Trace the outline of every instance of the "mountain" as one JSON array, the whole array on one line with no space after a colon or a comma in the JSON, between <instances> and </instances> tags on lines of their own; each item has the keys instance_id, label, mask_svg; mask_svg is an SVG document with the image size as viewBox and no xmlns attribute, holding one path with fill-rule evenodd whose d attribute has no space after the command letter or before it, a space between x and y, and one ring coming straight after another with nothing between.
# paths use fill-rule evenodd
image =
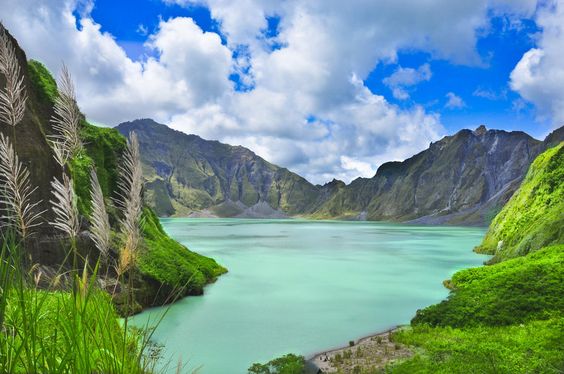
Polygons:
<instances>
[{"instance_id":1,"label":"mountain","mask_svg":"<svg viewBox=\"0 0 564 374\"><path fill-rule=\"evenodd\" d=\"M146 177L148 181L146 199L160 216L187 215L197 211L201 215L261 217L281 217L312 212L323 200L322 187L313 185L298 175L268 162L248 149L240 146L233 146L214 141L205 140L195 135L188 135L158 123L150 119L142 119L119 124L116 129L125 136L134 131L138 134Z\"/></svg>"},{"instance_id":2,"label":"mountain","mask_svg":"<svg viewBox=\"0 0 564 374\"><path fill-rule=\"evenodd\" d=\"M23 120L14 127L0 121L0 133L9 137L21 162L29 169L31 186L37 186L32 195L33 201L39 201L38 212L42 210L42 223L35 236L26 241L27 257L40 267L43 274L56 274L67 261L68 246L60 232L48 223L53 221L53 212L50 202L53 198L50 182L55 178L61 179L63 170L55 160L47 138L54 133L50 120L53 113L54 101L58 94L56 81L42 64L36 61L28 61L24 52L13 37L9 36L16 53L28 97ZM185 294L202 294L204 285L226 271L212 259L196 254L167 236L154 213L147 207L144 212L143 238L137 264L138 276L135 282L137 307L162 304L179 285L190 284L185 289ZM90 169L95 168L103 191L115 236L119 237L117 225L119 214L109 201L117 196L118 166L127 140L114 129L92 126L82 117L80 125L81 139L84 144L84 150L70 161L65 169L73 180L81 224L81 232L77 246L83 258L97 259L99 254L87 232L90 209ZM119 256L119 245L116 242L110 253L114 260ZM6 81L4 75L0 73L0 87L5 87ZM110 277L115 276L110 265L107 270Z\"/></svg>"},{"instance_id":3,"label":"mountain","mask_svg":"<svg viewBox=\"0 0 564 374\"><path fill-rule=\"evenodd\" d=\"M139 135L147 181L147 202L162 216L206 216L275 217L300 215L314 218L400 221L427 224L487 225L517 189L533 159L550 145L556 144L564 138L564 129L560 128L548 136L545 141L539 141L520 131L487 130L483 125L473 131L463 130L431 144L429 148L402 162L389 162L380 166L373 178L359 178L347 185L342 181L334 180L324 185L313 185L303 178L285 169L269 163L246 148L205 140L195 135L187 135L148 119L142 119L120 124L117 128L124 136L134 131Z\"/></svg>"},{"instance_id":4,"label":"mountain","mask_svg":"<svg viewBox=\"0 0 564 374\"><path fill-rule=\"evenodd\" d=\"M482 244L478 247L477 251L494 255L492 262L523 255L549 245L564 243L564 142L561 143L539 155L531 166L521 186L492 222Z\"/></svg>"},{"instance_id":5,"label":"mountain","mask_svg":"<svg viewBox=\"0 0 564 374\"><path fill-rule=\"evenodd\" d=\"M552 133L545 142L538 141L521 131L510 132L495 130L487 130L483 125L475 130L462 130L431 144L429 148L402 162L389 162L380 166L373 178L359 178L339 190L314 212L314 216L320 218L364 218L371 220L410 221L415 223L483 225L489 222L519 186L532 160L550 144L564 139L562 128Z\"/></svg>"}]
</instances>

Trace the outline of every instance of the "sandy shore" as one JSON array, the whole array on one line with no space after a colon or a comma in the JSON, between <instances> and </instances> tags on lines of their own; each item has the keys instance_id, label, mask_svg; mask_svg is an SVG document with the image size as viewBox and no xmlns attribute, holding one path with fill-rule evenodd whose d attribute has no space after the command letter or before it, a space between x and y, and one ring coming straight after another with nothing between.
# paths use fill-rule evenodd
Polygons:
<instances>
[{"instance_id":1,"label":"sandy shore","mask_svg":"<svg viewBox=\"0 0 564 374\"><path fill-rule=\"evenodd\" d=\"M410 357L414 354L406 346L395 343L390 339L392 333L402 328L400 326L386 331L361 338L355 341L351 341L348 346L319 353L307 360L316 367L323 373L334 373L340 370L343 373L353 373L356 366L365 370L370 369L379 369L396 360Z\"/></svg>"}]
</instances>

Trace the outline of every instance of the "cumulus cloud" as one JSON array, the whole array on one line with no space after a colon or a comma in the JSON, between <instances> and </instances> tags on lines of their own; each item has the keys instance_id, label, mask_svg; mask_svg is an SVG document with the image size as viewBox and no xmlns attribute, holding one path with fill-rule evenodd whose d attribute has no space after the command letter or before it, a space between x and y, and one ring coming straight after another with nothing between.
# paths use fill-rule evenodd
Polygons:
<instances>
[{"instance_id":1,"label":"cumulus cloud","mask_svg":"<svg viewBox=\"0 0 564 374\"><path fill-rule=\"evenodd\" d=\"M29 57L40 59L54 72L64 59L77 81L80 106L89 118L97 122L112 124L141 117L152 117L182 131L249 147L262 156L320 183L335 177L348 181L360 175L367 176L383 161L403 159L422 149L445 133L438 114L426 112L420 105L402 109L389 103L384 97L367 89L362 82L379 62L394 62L398 51L405 48L429 52L434 57L464 64L480 64L475 48L477 33L487 26L489 17L497 12L530 17L537 2L530 0L480 0L464 2L441 0L373 3L362 1L344 2L335 0L311 1L244 0L235 2L228 0L166 0L188 6L195 3L209 7L212 17L218 21L226 43L215 33L202 31L192 19L180 17L162 20L156 30L148 33L145 46L154 52L140 60L131 60L110 34L101 31L101 26L90 17L90 6L83 9L76 19L76 1L0 0L0 9L9 9L9 15L2 16L6 25L27 51ZM406 68L387 82L404 90L431 76L430 68L423 66L411 72ZM271 36L281 48L272 49L273 41L264 37L268 17L280 17L277 35ZM228 77L235 73L248 90L238 91Z\"/></svg>"},{"instance_id":2,"label":"cumulus cloud","mask_svg":"<svg viewBox=\"0 0 564 374\"><path fill-rule=\"evenodd\" d=\"M449 91L446 95L447 101L445 105L445 108L452 109L460 109L466 107L466 104L463 99L454 93Z\"/></svg>"},{"instance_id":3,"label":"cumulus cloud","mask_svg":"<svg viewBox=\"0 0 564 374\"><path fill-rule=\"evenodd\" d=\"M410 68L402 68L401 66L396 69L393 74L383 80L384 84L392 89L393 96L397 99L401 100L405 100L409 98L408 88L416 85L421 82L430 80L432 75L430 66L427 62L416 69Z\"/></svg>"},{"instance_id":4,"label":"cumulus cloud","mask_svg":"<svg viewBox=\"0 0 564 374\"><path fill-rule=\"evenodd\" d=\"M233 89L229 76L231 69L231 51L222 45L218 34L204 32L189 18L177 18L161 21L157 31L148 38L146 46L153 49L157 55L144 61L132 61L111 35L100 30L100 26L86 14L77 20L73 12L77 4L71 1L39 2L32 0L0 0L0 7L11 10L10 16L4 20L5 25L14 35L30 57L38 59L47 65L54 74L59 70L62 60L68 65L77 83L79 104L88 117L99 123L114 124L134 118L151 117L165 121L169 119L171 113L185 112L196 106L211 105Z\"/></svg>"},{"instance_id":5,"label":"cumulus cloud","mask_svg":"<svg viewBox=\"0 0 564 374\"><path fill-rule=\"evenodd\" d=\"M564 124L564 57L564 4L560 1L553 1L539 11L536 22L542 29L537 45L525 53L512 72L510 78L511 88L516 91L526 100L534 104L541 120L547 120L557 126Z\"/></svg>"}]
</instances>

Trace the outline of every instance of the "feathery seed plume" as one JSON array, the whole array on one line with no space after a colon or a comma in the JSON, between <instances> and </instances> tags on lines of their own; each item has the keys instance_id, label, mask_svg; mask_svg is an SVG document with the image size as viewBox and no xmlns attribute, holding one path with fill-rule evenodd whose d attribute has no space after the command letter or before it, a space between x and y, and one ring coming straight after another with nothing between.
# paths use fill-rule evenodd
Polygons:
<instances>
[{"instance_id":1,"label":"feathery seed plume","mask_svg":"<svg viewBox=\"0 0 564 374\"><path fill-rule=\"evenodd\" d=\"M107 212L106 211L104 198L100 184L96 173L94 169L92 169L90 178L91 186L91 201L92 205L91 222L90 234L101 254L103 258L107 258L110 247L111 237L111 229Z\"/></svg>"},{"instance_id":2,"label":"feathery seed plume","mask_svg":"<svg viewBox=\"0 0 564 374\"><path fill-rule=\"evenodd\" d=\"M72 180L64 173L62 182L55 177L51 183L54 200L51 200L52 209L55 214L55 218L51 225L68 235L70 238L75 239L78 237L80 228L79 223L79 215L77 207L77 201Z\"/></svg>"},{"instance_id":3,"label":"feathery seed plume","mask_svg":"<svg viewBox=\"0 0 564 374\"><path fill-rule=\"evenodd\" d=\"M55 153L55 158L60 164L64 164L82 148L82 142L80 138L80 124L81 116L79 108L76 101L76 96L71 75L66 65L63 65L58 83L58 90L59 94L55 101L54 108L54 114L51 119L52 126L56 133L55 135L51 135L51 144Z\"/></svg>"},{"instance_id":4,"label":"feathery seed plume","mask_svg":"<svg viewBox=\"0 0 564 374\"><path fill-rule=\"evenodd\" d=\"M120 221L121 225L121 230L126 239L120 258L120 269L124 270L133 264L140 239L140 225L142 210L142 198L143 178L140 158L138 138L136 134L132 132L127 142L127 146L120 169L121 180L119 181L120 197L117 201L117 205L122 209L123 216Z\"/></svg>"},{"instance_id":5,"label":"feathery seed plume","mask_svg":"<svg viewBox=\"0 0 564 374\"><path fill-rule=\"evenodd\" d=\"M6 85L4 90L0 90L0 120L11 126L16 126L23 118L25 112L27 97L25 89L24 78L21 74L20 67L17 58L15 49L3 25L0 23L0 72L6 77Z\"/></svg>"},{"instance_id":6,"label":"feathery seed plume","mask_svg":"<svg viewBox=\"0 0 564 374\"><path fill-rule=\"evenodd\" d=\"M30 174L28 170L20 161L9 139L0 133L0 185L3 187L0 191L0 206L4 212L0 218L16 229L20 237L24 239L32 234L32 230L41 224L40 219L43 211L39 212L37 208L41 201L33 201L32 196L38 187L32 188L30 181Z\"/></svg>"}]
</instances>

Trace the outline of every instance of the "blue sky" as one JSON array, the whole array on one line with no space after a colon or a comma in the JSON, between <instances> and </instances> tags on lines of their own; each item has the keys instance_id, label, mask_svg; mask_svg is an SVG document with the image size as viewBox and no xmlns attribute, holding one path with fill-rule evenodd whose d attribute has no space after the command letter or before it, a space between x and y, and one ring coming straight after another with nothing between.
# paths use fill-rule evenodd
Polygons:
<instances>
[{"instance_id":1,"label":"blue sky","mask_svg":"<svg viewBox=\"0 0 564 374\"><path fill-rule=\"evenodd\" d=\"M91 122L109 126L137 118L152 118L181 131L249 148L271 162L290 168L317 184L336 178L348 181L360 176L370 177L383 162L404 159L428 147L429 143L464 128L475 128L484 123L488 128L525 131L538 139L564 123L564 33L564 0L427 0L380 1L298 0L256 0L236 1L214 0L0 0L4 22L30 56L45 63L52 72L58 71L63 60L76 80L79 104Z\"/></svg>"},{"instance_id":2,"label":"blue sky","mask_svg":"<svg viewBox=\"0 0 564 374\"><path fill-rule=\"evenodd\" d=\"M486 124L489 128L525 131L538 138L544 137L551 129L550 122L536 120L533 106L522 101L519 94L510 89L508 84L510 74L525 52L535 45L535 34L540 30L532 20L524 19L518 28L508 28L508 18L492 17L490 27L477 41L476 48L483 64L466 65L452 63L443 59L435 59L428 53L405 50L399 51L397 61L390 63L379 63L364 81L366 85L373 93L383 95L391 102L401 107L408 107L417 102L429 110L439 112L448 132L452 133L464 128L474 128L478 124ZM202 30L214 32L220 35L224 44L226 37L222 34L219 22L213 19L208 8L200 5L181 6L177 4L169 4L156 0L122 0L118 2L110 0L97 0L91 14L93 19L101 25L103 31L111 33L132 59L142 59L153 52L144 46L148 34L158 29L159 20L177 17L191 17ZM382 81L399 67L416 68L428 62L432 71L432 78L412 89L408 100L397 100ZM464 106L460 108L445 108L449 91L463 99ZM270 17L265 33L267 37L276 35L279 17ZM230 77L238 84L237 74Z\"/></svg>"}]
</instances>

